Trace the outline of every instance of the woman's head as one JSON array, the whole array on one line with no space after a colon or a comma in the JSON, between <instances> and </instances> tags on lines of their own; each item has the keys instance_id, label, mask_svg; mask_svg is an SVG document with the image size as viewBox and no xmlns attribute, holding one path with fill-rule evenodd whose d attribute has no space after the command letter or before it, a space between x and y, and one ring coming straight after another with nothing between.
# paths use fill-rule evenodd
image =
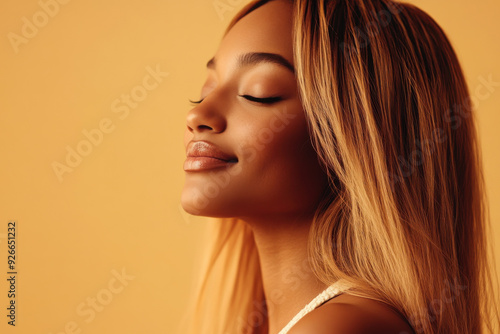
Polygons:
<instances>
[{"instance_id":1,"label":"woman's head","mask_svg":"<svg viewBox=\"0 0 500 334\"><path fill-rule=\"evenodd\" d=\"M202 89L202 101L188 113L185 142L188 150L188 157L185 165L186 179L182 200L184 208L191 213L208 216L254 219L273 216L288 217L306 216L312 218L321 196L327 185L325 174L321 169L309 138L307 123L298 92L294 66L292 36L292 4L284 1L273 1L242 18L226 34L213 58L208 63L208 77ZM226 154L225 161L215 160L206 156L215 156L216 147Z\"/></svg>"},{"instance_id":2,"label":"woman's head","mask_svg":"<svg viewBox=\"0 0 500 334\"><path fill-rule=\"evenodd\" d=\"M275 187L302 174L302 179L289 189L292 200L309 199L306 212L314 205L316 211L310 234L310 254L317 274L326 284L342 277L357 286L358 295L386 301L400 311L411 323L416 331L428 333L479 332L482 312L487 315L488 297L482 287L490 286L485 238L486 223L483 182L471 100L459 62L447 37L435 21L413 5L385 0L275 0L253 2L242 10L230 25L219 52L235 50L233 45L251 45L259 51L279 53L294 67L294 73L278 66L265 65L235 87L265 74L276 71L278 82L297 82L292 101L279 103L295 116L296 127L286 127L264 151L256 153L254 166L276 174L251 172L266 179L254 182L248 177L242 199L268 198L262 189L281 196L285 191ZM273 164L272 154L263 160L258 160L275 146L278 150L291 140L296 138L289 152L297 150L301 143L310 142L312 147L304 150L307 161L304 173L285 164ZM229 112L238 102L221 98L228 92L209 79L206 93L213 91L192 115L215 116L208 105L217 101L223 106L222 112ZM237 118L253 136L265 123L259 123L264 117L252 107L251 113ZM185 190L186 202L200 189L209 176L193 173ZM237 72L228 57L219 78L229 78ZM272 39L272 33L282 32L283 40ZM262 92L281 85L277 84L262 87ZM307 196L293 197L305 188ZM197 134L194 122L188 135ZM454 293L453 302L447 302L450 293ZM277 179L269 180L267 175L277 175ZM257 33L266 27L270 33ZM217 198L225 195L223 186ZM269 110L279 109L277 104Z\"/></svg>"}]
</instances>

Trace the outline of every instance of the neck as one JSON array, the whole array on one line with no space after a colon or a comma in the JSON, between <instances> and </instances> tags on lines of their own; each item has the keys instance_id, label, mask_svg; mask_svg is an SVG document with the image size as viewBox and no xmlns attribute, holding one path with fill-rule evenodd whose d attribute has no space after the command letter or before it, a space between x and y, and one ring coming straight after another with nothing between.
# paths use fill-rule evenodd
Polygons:
<instances>
[{"instance_id":1,"label":"neck","mask_svg":"<svg viewBox=\"0 0 500 334\"><path fill-rule=\"evenodd\" d=\"M307 304L316 296L327 287L313 275L311 264L307 255L307 242L312 219L297 219L282 221L262 219L258 221L252 221L246 220L252 228L259 256L262 272L263 285L268 311L269 334L276 334Z\"/></svg>"}]
</instances>

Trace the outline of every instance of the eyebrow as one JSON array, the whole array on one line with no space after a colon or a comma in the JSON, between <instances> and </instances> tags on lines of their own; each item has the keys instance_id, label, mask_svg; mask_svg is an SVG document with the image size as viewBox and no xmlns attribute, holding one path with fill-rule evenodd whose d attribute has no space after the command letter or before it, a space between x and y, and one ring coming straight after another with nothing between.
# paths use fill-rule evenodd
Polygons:
<instances>
[{"instance_id":1,"label":"eyebrow","mask_svg":"<svg viewBox=\"0 0 500 334\"><path fill-rule=\"evenodd\" d=\"M280 65L288 69L293 73L295 72L293 65L281 55L272 53L256 52L248 53L243 54L238 57L238 66L241 67L252 65L255 65L261 63L272 63ZM208 61L206 66L210 69L214 69L216 65L216 61L215 57Z\"/></svg>"}]
</instances>

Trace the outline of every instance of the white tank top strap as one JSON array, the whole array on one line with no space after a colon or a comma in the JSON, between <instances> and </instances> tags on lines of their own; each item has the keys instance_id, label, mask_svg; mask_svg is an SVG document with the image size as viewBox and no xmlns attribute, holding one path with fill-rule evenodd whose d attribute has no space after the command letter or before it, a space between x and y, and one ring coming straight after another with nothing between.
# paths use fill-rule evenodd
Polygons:
<instances>
[{"instance_id":1,"label":"white tank top strap","mask_svg":"<svg viewBox=\"0 0 500 334\"><path fill-rule=\"evenodd\" d=\"M343 292L351 288L351 287L348 283L341 279L331 285L322 292L317 296L298 313L278 334L287 334L290 329L301 319L306 315L321 305Z\"/></svg>"}]
</instances>

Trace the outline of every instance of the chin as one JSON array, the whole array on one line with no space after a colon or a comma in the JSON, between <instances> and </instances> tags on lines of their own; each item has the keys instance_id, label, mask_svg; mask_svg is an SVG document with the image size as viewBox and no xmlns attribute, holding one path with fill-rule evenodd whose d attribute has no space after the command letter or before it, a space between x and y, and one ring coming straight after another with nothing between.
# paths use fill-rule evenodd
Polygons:
<instances>
[{"instance_id":1,"label":"chin","mask_svg":"<svg viewBox=\"0 0 500 334\"><path fill-rule=\"evenodd\" d=\"M191 215L202 216L204 215L204 210L208 204L203 199L203 198L198 195L196 191L184 189L181 196L181 205L184 211Z\"/></svg>"},{"instance_id":2,"label":"chin","mask_svg":"<svg viewBox=\"0 0 500 334\"><path fill-rule=\"evenodd\" d=\"M217 202L202 195L199 191L185 188L182 192L181 199L181 205L184 211L192 215L197 216L201 216L219 218L226 218L231 216L227 211L228 206Z\"/></svg>"}]
</instances>

